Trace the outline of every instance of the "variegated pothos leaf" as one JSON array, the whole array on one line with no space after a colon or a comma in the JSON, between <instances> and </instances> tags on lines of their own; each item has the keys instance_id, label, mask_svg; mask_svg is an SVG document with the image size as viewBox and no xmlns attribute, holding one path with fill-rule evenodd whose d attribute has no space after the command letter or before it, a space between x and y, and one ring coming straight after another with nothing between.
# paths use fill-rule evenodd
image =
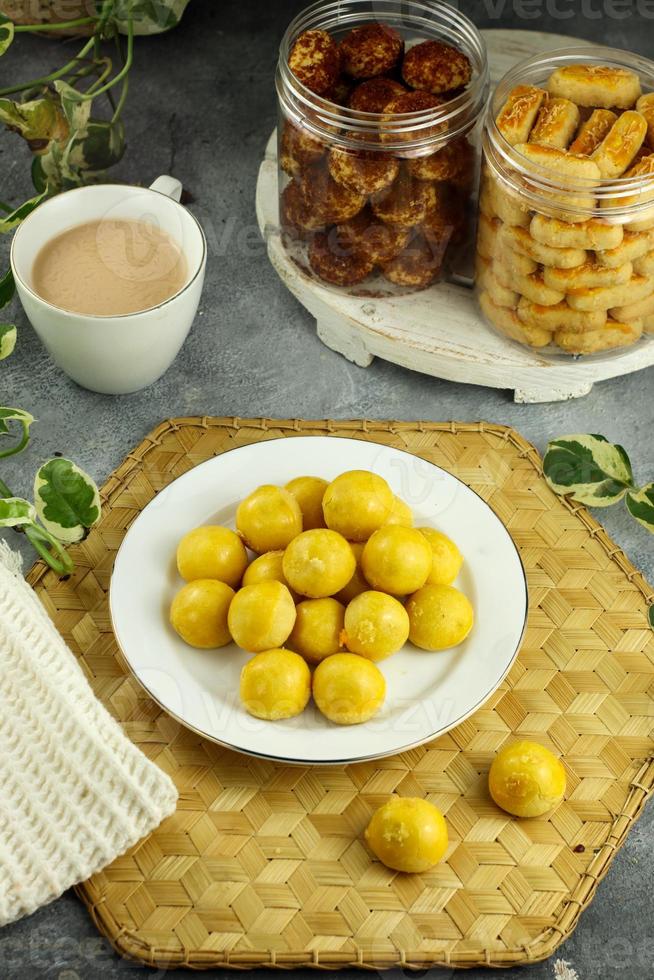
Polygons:
<instances>
[{"instance_id":1,"label":"variegated pothos leaf","mask_svg":"<svg viewBox=\"0 0 654 980\"><path fill-rule=\"evenodd\" d=\"M18 527L36 523L36 512L34 506L28 501L22 498L14 497L0 498L0 527Z\"/></svg>"},{"instance_id":2,"label":"variegated pothos leaf","mask_svg":"<svg viewBox=\"0 0 654 980\"><path fill-rule=\"evenodd\" d=\"M0 361L4 360L12 354L15 348L17 337L17 331L15 325L10 323L0 323Z\"/></svg>"},{"instance_id":3,"label":"variegated pothos leaf","mask_svg":"<svg viewBox=\"0 0 654 980\"><path fill-rule=\"evenodd\" d=\"M654 533L654 483L651 483L638 490L629 491L626 496L626 504L629 511L634 518L651 533Z\"/></svg>"},{"instance_id":4,"label":"variegated pothos leaf","mask_svg":"<svg viewBox=\"0 0 654 980\"><path fill-rule=\"evenodd\" d=\"M544 475L549 485L558 495L570 495L574 500L593 507L604 507L619 501L634 484L630 461L623 447L610 443L604 436L593 434L580 434L561 437L549 442L543 462Z\"/></svg>"},{"instance_id":5,"label":"variegated pothos leaf","mask_svg":"<svg viewBox=\"0 0 654 980\"><path fill-rule=\"evenodd\" d=\"M36 510L41 521L48 531L63 543L71 543L81 540L85 535L87 530L100 519L100 501L98 489L91 477L70 460L63 458L55 458L47 461L37 472L34 484L34 494Z\"/></svg>"},{"instance_id":6,"label":"variegated pothos leaf","mask_svg":"<svg viewBox=\"0 0 654 980\"><path fill-rule=\"evenodd\" d=\"M31 414L19 408L7 407L0 407L0 436L9 433L9 422L18 422L22 427L25 432L29 432L30 427L35 420Z\"/></svg>"},{"instance_id":7,"label":"variegated pothos leaf","mask_svg":"<svg viewBox=\"0 0 654 980\"><path fill-rule=\"evenodd\" d=\"M157 34L168 30L176 26L181 19L189 0L116 0L114 8L114 18L121 32L126 34L130 17L132 18L134 34L139 35Z\"/></svg>"},{"instance_id":8,"label":"variegated pothos leaf","mask_svg":"<svg viewBox=\"0 0 654 980\"><path fill-rule=\"evenodd\" d=\"M14 38L14 24L8 17L1 13L0 14L0 56L4 54L10 46Z\"/></svg>"}]
</instances>

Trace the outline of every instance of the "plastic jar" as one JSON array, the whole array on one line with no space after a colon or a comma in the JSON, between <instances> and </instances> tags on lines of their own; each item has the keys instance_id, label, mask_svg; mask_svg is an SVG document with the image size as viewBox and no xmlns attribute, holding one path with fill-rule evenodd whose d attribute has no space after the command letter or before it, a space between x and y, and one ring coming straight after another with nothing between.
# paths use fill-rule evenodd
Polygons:
<instances>
[{"instance_id":1,"label":"plastic jar","mask_svg":"<svg viewBox=\"0 0 654 980\"><path fill-rule=\"evenodd\" d=\"M483 138L483 160L475 278L479 303L485 320L502 334L547 356L587 355L626 348L654 329L654 62L624 51L593 46L560 49L518 64L502 79L489 106Z\"/></svg>"},{"instance_id":2,"label":"plastic jar","mask_svg":"<svg viewBox=\"0 0 654 980\"><path fill-rule=\"evenodd\" d=\"M476 27L462 14L445 3L422 0L346 0L313 4L295 17L282 40L276 78L279 109L278 139L280 226L285 247L303 271L320 282L357 292L382 294L423 288L465 261L472 267L474 207L471 203L478 181L482 116L488 93L488 68L484 42ZM434 63L414 56L407 69L406 55L418 42L435 40L450 46L437 52L447 54L434 75ZM310 30L309 40L324 47L319 74L298 75L304 68L298 53L306 43L308 63L313 51L306 36ZM437 94L436 88L456 84L458 88ZM416 87L409 86L402 71L412 79ZM433 90L418 89L423 83Z\"/></svg>"}]
</instances>

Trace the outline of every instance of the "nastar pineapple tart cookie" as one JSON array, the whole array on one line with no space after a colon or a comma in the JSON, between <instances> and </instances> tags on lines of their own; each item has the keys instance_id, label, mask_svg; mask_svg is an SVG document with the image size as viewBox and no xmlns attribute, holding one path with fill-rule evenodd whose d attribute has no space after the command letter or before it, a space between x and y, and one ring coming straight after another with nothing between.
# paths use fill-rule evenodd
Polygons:
<instances>
[{"instance_id":1,"label":"nastar pineapple tart cookie","mask_svg":"<svg viewBox=\"0 0 654 980\"><path fill-rule=\"evenodd\" d=\"M580 63L558 67L542 86L515 85L495 116L496 139L510 145L513 160L520 160L522 171L517 181L488 160L483 169L477 249L476 277L482 311L495 327L510 338L533 347L556 346L571 354L589 354L627 346L639 340L654 309L654 93L643 93L639 74L623 66ZM633 189L612 191L622 179L631 181Z\"/></svg>"},{"instance_id":2,"label":"nastar pineapple tart cookie","mask_svg":"<svg viewBox=\"0 0 654 980\"><path fill-rule=\"evenodd\" d=\"M291 47L287 65L298 80L318 97L349 108L358 119L375 113L376 121L359 129L324 125L322 139L315 135L321 113L308 109L306 125L288 119L279 131L279 168L290 180L281 192L280 219L287 242L306 243L306 262L316 277L332 285L351 288L365 282L375 271L390 282L411 289L424 288L447 269L449 250L466 239L475 171L475 152L467 135L448 136L448 123L428 118L461 94L472 81L473 70L468 56L453 44L434 40L411 41L406 49L401 32L391 25L370 21L337 36L323 30L308 30L298 36ZM433 207L446 194L456 194L456 219L445 223Z\"/></svg>"},{"instance_id":3,"label":"nastar pineapple tart cookie","mask_svg":"<svg viewBox=\"0 0 654 980\"><path fill-rule=\"evenodd\" d=\"M475 619L470 601L454 584L465 560L455 543L438 528L416 527L412 509L378 473L352 469L329 480L301 472L282 487L265 482L254 488L236 508L236 530L213 524L189 530L179 542L176 555L181 584L170 602L169 625L185 644L209 655L233 656L233 650L220 650L233 643L251 655L241 671L239 692L243 709L261 720L276 722L299 715L313 699L319 712L332 724L362 724L382 709L388 686L380 664L411 642L424 654L463 643Z\"/></svg>"}]
</instances>

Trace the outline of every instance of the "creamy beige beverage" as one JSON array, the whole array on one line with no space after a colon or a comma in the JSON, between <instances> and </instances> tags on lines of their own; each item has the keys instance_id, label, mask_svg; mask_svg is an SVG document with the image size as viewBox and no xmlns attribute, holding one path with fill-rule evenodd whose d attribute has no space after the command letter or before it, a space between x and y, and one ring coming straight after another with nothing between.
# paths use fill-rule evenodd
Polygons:
<instances>
[{"instance_id":1,"label":"creamy beige beverage","mask_svg":"<svg viewBox=\"0 0 654 980\"><path fill-rule=\"evenodd\" d=\"M177 293L187 281L187 263L178 245L170 235L151 224L142 221L120 220L98 220L75 226L53 238L41 248L33 264L33 287L40 297L58 308L76 313L100 316L122 315L141 311L157 306Z\"/></svg>"}]
</instances>

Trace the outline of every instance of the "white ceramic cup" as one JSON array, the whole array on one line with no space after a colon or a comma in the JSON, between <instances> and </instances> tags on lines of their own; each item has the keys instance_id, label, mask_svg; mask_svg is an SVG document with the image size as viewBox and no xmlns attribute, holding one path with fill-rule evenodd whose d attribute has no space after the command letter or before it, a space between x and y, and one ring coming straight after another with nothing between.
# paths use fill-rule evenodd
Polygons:
<instances>
[{"instance_id":1,"label":"white ceramic cup","mask_svg":"<svg viewBox=\"0 0 654 980\"><path fill-rule=\"evenodd\" d=\"M45 201L26 218L15 233L11 249L11 264L18 294L26 314L39 337L60 368L81 386L101 393L126 394L143 388L160 378L176 357L192 325L201 296L207 257L206 239L200 225L193 215L179 203L183 186L173 177L161 176L148 189L128 185L102 184L70 190ZM181 248L187 262L187 278L182 288L163 303L145 311L115 316L97 316L67 312L43 300L33 288L33 265L38 252L52 238L71 227L105 218L146 222L169 234Z\"/></svg>"}]
</instances>

